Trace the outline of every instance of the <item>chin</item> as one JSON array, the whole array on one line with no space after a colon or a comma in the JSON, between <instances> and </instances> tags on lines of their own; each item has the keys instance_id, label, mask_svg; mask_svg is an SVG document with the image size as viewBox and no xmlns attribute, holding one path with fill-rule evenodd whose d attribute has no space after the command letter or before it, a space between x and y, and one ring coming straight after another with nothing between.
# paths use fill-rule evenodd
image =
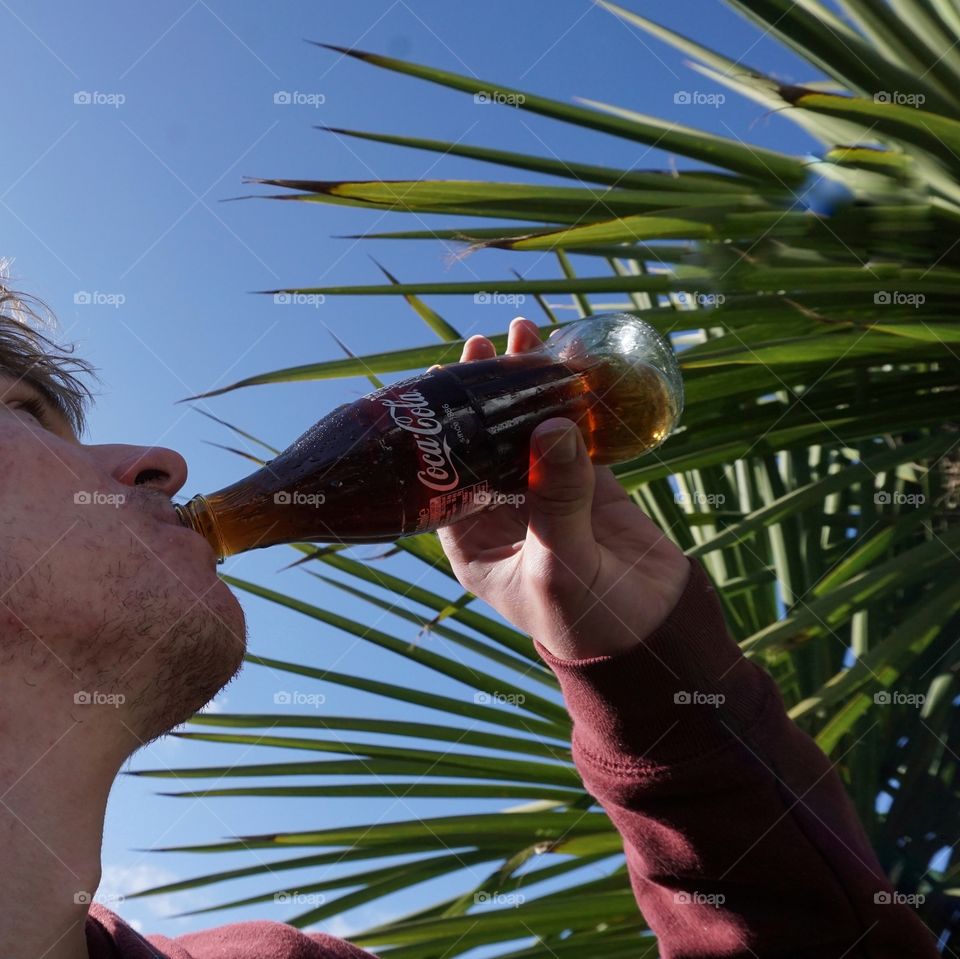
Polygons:
<instances>
[{"instance_id":1,"label":"chin","mask_svg":"<svg viewBox=\"0 0 960 959\"><path fill-rule=\"evenodd\" d=\"M209 604L218 616L220 628L216 644L224 654L225 668L230 665L230 678L240 669L247 648L246 623L245 615L236 597L224 582L220 581L219 586L214 588L208 596L211 600ZM218 599L212 600L215 591Z\"/></svg>"},{"instance_id":2,"label":"chin","mask_svg":"<svg viewBox=\"0 0 960 959\"><path fill-rule=\"evenodd\" d=\"M222 582L206 593L201 603L191 599L171 610L167 621L175 624L153 648L153 655L142 659L137 668L138 675L136 683L141 692L132 705L134 727L144 741L155 739L187 720L213 698L232 680L241 667L246 650L246 625L244 613L236 598Z\"/></svg>"}]
</instances>

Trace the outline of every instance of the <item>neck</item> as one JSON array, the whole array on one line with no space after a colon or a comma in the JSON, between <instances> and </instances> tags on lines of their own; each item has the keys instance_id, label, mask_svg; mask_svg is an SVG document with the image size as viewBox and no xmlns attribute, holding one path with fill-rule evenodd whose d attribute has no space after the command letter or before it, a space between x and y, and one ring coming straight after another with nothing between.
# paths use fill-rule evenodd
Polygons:
<instances>
[{"instance_id":1,"label":"neck","mask_svg":"<svg viewBox=\"0 0 960 959\"><path fill-rule=\"evenodd\" d=\"M97 717L75 709L46 709L14 697L3 700L0 745L0 873L9 885L0 899L0 927L3 931L4 956L12 959L87 959L85 927L90 901L100 882L103 823L110 787L125 757L118 749L114 756L97 735ZM51 696L34 695L49 707Z\"/></svg>"}]
</instances>

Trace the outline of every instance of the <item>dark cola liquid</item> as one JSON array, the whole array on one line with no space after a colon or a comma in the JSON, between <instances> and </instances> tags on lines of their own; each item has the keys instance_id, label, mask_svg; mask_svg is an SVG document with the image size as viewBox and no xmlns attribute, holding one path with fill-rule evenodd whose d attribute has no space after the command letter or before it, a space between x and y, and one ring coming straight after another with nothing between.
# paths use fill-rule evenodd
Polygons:
<instances>
[{"instance_id":1,"label":"dark cola liquid","mask_svg":"<svg viewBox=\"0 0 960 959\"><path fill-rule=\"evenodd\" d=\"M577 368L558 362L543 350L447 366L406 380L333 410L267 465L234 485L202 498L189 520L223 556L270 545L300 541L343 542L389 542L401 536L433 530L493 506L507 494L522 492L527 487L530 435L538 423L554 416L567 416L579 424L594 463L621 462L661 444L675 420L674 402L662 377L650 366L607 359Z\"/></svg>"}]
</instances>

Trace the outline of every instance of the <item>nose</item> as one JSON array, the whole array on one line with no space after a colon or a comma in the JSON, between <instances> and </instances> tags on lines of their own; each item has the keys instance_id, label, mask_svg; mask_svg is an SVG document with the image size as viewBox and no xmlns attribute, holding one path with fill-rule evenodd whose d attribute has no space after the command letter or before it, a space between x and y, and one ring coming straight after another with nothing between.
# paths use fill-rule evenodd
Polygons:
<instances>
[{"instance_id":1,"label":"nose","mask_svg":"<svg viewBox=\"0 0 960 959\"><path fill-rule=\"evenodd\" d=\"M109 455L112 461L111 474L117 481L129 486L148 485L163 492L171 498L185 483L188 471L185 459L174 450L163 447L111 446Z\"/></svg>"}]
</instances>

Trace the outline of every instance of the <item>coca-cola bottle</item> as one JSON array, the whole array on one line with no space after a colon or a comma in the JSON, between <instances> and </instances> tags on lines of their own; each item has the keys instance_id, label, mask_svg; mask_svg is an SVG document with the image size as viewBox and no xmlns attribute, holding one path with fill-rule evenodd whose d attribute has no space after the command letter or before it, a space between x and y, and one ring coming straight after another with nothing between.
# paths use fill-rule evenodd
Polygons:
<instances>
[{"instance_id":1,"label":"coca-cola bottle","mask_svg":"<svg viewBox=\"0 0 960 959\"><path fill-rule=\"evenodd\" d=\"M431 531L506 502L518 502L528 481L530 432L542 421L555 416L569 417L581 428L591 460L602 465L626 461L660 446L675 426L683 407L682 381L672 347L650 324L627 313L595 315L558 328L542 346L532 351L443 366L396 383L334 409L274 459L245 478L212 494L198 495L176 510L182 522L205 536L219 558L257 548L292 542L389 542L403 536Z\"/></svg>"}]
</instances>

